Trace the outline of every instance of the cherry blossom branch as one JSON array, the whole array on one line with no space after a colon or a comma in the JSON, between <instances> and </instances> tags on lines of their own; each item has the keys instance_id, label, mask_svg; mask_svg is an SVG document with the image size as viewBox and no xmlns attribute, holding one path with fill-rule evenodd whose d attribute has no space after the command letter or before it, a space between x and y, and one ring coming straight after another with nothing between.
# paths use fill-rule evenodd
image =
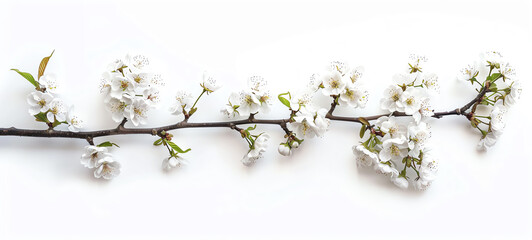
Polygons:
<instances>
[{"instance_id":1,"label":"cherry blossom branch","mask_svg":"<svg viewBox=\"0 0 532 240\"><path fill-rule=\"evenodd\" d=\"M258 119L252 114L248 119L218 122L203 122L193 123L186 120L175 124L152 128L127 128L124 126L127 121L125 118L116 128L103 130L74 132L50 129L46 130L22 129L13 127L9 128L0 128L0 136L14 136L35 137L58 138L73 138L84 139L93 145L93 138L116 135L147 134L158 136L164 131L168 131L185 128L208 128L225 127L239 131L238 125L253 124L262 124L279 125L287 134L291 131L286 127L290 119ZM439 119L444 116L455 115L464 115L469 119L472 113L466 113L470 108L479 103L489 90L489 84L485 85L475 98L462 107L449 111L435 112L432 117ZM398 117L409 116L402 112L394 112L390 114L384 114L362 117L351 117L337 116L333 115L337 103L335 98L326 116L329 120L352 122L362 123L362 118L368 121L372 121L384 116L394 116Z\"/></svg>"}]
</instances>

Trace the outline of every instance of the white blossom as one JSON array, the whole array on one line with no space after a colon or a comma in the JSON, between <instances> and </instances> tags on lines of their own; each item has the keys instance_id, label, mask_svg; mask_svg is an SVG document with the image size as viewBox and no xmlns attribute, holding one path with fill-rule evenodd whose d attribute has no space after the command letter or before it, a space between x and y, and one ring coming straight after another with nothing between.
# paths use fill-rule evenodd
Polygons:
<instances>
[{"instance_id":1,"label":"white blossom","mask_svg":"<svg viewBox=\"0 0 532 240\"><path fill-rule=\"evenodd\" d=\"M383 142L382 147L383 149L379 152L379 156L380 160L385 162L390 160L395 161L400 161L405 157L408 155L408 144L406 140L406 138L402 137L400 138L392 138L388 139Z\"/></svg>"},{"instance_id":2,"label":"white blossom","mask_svg":"<svg viewBox=\"0 0 532 240\"><path fill-rule=\"evenodd\" d=\"M421 101L420 109L412 114L412 116L414 119L416 123L420 123L423 120L434 115L434 111L430 103L430 98L426 98Z\"/></svg>"},{"instance_id":3,"label":"white blossom","mask_svg":"<svg viewBox=\"0 0 532 240\"><path fill-rule=\"evenodd\" d=\"M522 89L520 81L515 81L511 84L509 93L506 96L504 101L505 105L509 105L509 106L513 105L519 100L521 95Z\"/></svg>"},{"instance_id":4,"label":"white blossom","mask_svg":"<svg viewBox=\"0 0 532 240\"><path fill-rule=\"evenodd\" d=\"M107 156L97 162L98 166L94 172L94 177L97 178L103 178L107 180L113 179L119 175L121 166L119 162L115 161L112 157L108 156Z\"/></svg>"},{"instance_id":5,"label":"white blossom","mask_svg":"<svg viewBox=\"0 0 532 240\"><path fill-rule=\"evenodd\" d=\"M434 159L433 159L429 156L431 155L425 154L421 164L418 169L419 175L419 177L415 179L414 183L413 184L414 188L420 190L424 190L435 180L437 171L438 171L438 162Z\"/></svg>"},{"instance_id":6,"label":"white blossom","mask_svg":"<svg viewBox=\"0 0 532 240\"><path fill-rule=\"evenodd\" d=\"M323 108L316 111L309 107L305 107L298 112L294 118L295 122L291 122L287 124L288 129L294 132L296 136L304 138L307 137L311 138L315 136L321 137L327 131L330 121L326 116L327 110Z\"/></svg>"},{"instance_id":7,"label":"white blossom","mask_svg":"<svg viewBox=\"0 0 532 240\"><path fill-rule=\"evenodd\" d=\"M431 93L439 93L440 89L438 77L437 75L433 73L428 73L430 74L425 74L423 80L423 86Z\"/></svg>"},{"instance_id":8,"label":"white blossom","mask_svg":"<svg viewBox=\"0 0 532 240\"><path fill-rule=\"evenodd\" d=\"M499 68L500 64L501 63L503 59L502 55L498 52L494 51L489 51L482 54L481 53L481 58L490 66L497 68Z\"/></svg>"},{"instance_id":9,"label":"white blossom","mask_svg":"<svg viewBox=\"0 0 532 240\"><path fill-rule=\"evenodd\" d=\"M185 159L180 156L177 156L173 157L168 157L164 158L162 164L162 168L165 170L171 170L172 168L176 168L182 166L180 165L185 164L187 163L186 159Z\"/></svg>"},{"instance_id":10,"label":"white blossom","mask_svg":"<svg viewBox=\"0 0 532 240\"><path fill-rule=\"evenodd\" d=\"M59 85L57 81L56 76L53 74L45 74L39 79L39 83L47 90L45 91L53 94L58 93L59 88L58 90Z\"/></svg>"},{"instance_id":11,"label":"white blossom","mask_svg":"<svg viewBox=\"0 0 532 240\"><path fill-rule=\"evenodd\" d=\"M142 55L138 55L132 56L128 54L125 58L125 62L124 62L127 67L133 71L140 71L144 69L145 67L149 65L149 61L148 58Z\"/></svg>"},{"instance_id":12,"label":"white blossom","mask_svg":"<svg viewBox=\"0 0 532 240\"><path fill-rule=\"evenodd\" d=\"M490 114L490 127L491 131L498 132L502 132L505 126L505 121L504 123L505 115L509 109L502 104L498 103L493 107L493 108Z\"/></svg>"},{"instance_id":13,"label":"white blossom","mask_svg":"<svg viewBox=\"0 0 532 240\"><path fill-rule=\"evenodd\" d=\"M124 96L124 95L133 96L135 95L135 84L129 79L116 74L111 76L113 77L112 78L110 83L111 87L110 96L117 99L121 100Z\"/></svg>"},{"instance_id":14,"label":"white blossom","mask_svg":"<svg viewBox=\"0 0 532 240\"><path fill-rule=\"evenodd\" d=\"M324 88L322 89L322 93L327 96L333 95L337 95L341 94L344 90L346 85L346 83L342 77L341 73L338 71L329 71L325 73L321 76L321 77Z\"/></svg>"},{"instance_id":15,"label":"white blossom","mask_svg":"<svg viewBox=\"0 0 532 240\"><path fill-rule=\"evenodd\" d=\"M475 63L469 65L461 70L457 78L460 81L471 81L469 80L475 77L479 74L479 64L475 62Z\"/></svg>"},{"instance_id":16,"label":"white blossom","mask_svg":"<svg viewBox=\"0 0 532 240\"><path fill-rule=\"evenodd\" d=\"M147 87L142 93L142 94L144 98L150 106L151 107L155 107L160 101L160 92L158 88L152 87Z\"/></svg>"},{"instance_id":17,"label":"white blossom","mask_svg":"<svg viewBox=\"0 0 532 240\"><path fill-rule=\"evenodd\" d=\"M393 179L395 178L399 175L399 171L395 168L386 163L381 162L377 162L374 166L374 169L377 173L386 175L387 176L391 178L389 179Z\"/></svg>"},{"instance_id":18,"label":"white blossom","mask_svg":"<svg viewBox=\"0 0 532 240\"><path fill-rule=\"evenodd\" d=\"M105 147L99 147L90 145L85 147L85 151L82 155L81 157L81 161L80 161L82 165L88 168L93 168L97 167L100 160L106 157L110 157L112 155L108 153L108 149Z\"/></svg>"},{"instance_id":19,"label":"white blossom","mask_svg":"<svg viewBox=\"0 0 532 240\"><path fill-rule=\"evenodd\" d=\"M249 80L247 81L248 85L252 92L256 93L260 93L266 90L267 81L262 77L260 76L253 76L247 79Z\"/></svg>"},{"instance_id":20,"label":"white blossom","mask_svg":"<svg viewBox=\"0 0 532 240\"><path fill-rule=\"evenodd\" d=\"M260 102L260 106L259 111L263 113L268 113L270 112L271 100L271 96L269 91L267 90L260 92L260 94L256 94L259 101Z\"/></svg>"},{"instance_id":21,"label":"white blossom","mask_svg":"<svg viewBox=\"0 0 532 240\"><path fill-rule=\"evenodd\" d=\"M213 92L222 87L216 83L218 82L206 71L203 74L203 80L201 84L201 85L208 94Z\"/></svg>"},{"instance_id":22,"label":"white blossom","mask_svg":"<svg viewBox=\"0 0 532 240\"><path fill-rule=\"evenodd\" d=\"M407 189L409 184L408 180L406 178L402 177L396 177L391 179L394 184L398 187L402 189Z\"/></svg>"},{"instance_id":23,"label":"white blossom","mask_svg":"<svg viewBox=\"0 0 532 240\"><path fill-rule=\"evenodd\" d=\"M125 67L125 63L120 59L116 59L116 60L109 64L107 68L107 71L110 72L115 72L119 70L120 69Z\"/></svg>"},{"instance_id":24,"label":"white blossom","mask_svg":"<svg viewBox=\"0 0 532 240\"><path fill-rule=\"evenodd\" d=\"M348 76L351 83L354 84L358 82L362 77L363 76L364 68L361 66L359 66L350 70L347 76Z\"/></svg>"},{"instance_id":25,"label":"white blossom","mask_svg":"<svg viewBox=\"0 0 532 240\"><path fill-rule=\"evenodd\" d=\"M260 157L267 147L267 143L270 137L268 134L264 133L261 133L256 139L252 147L248 153L248 157Z\"/></svg>"},{"instance_id":26,"label":"white blossom","mask_svg":"<svg viewBox=\"0 0 532 240\"><path fill-rule=\"evenodd\" d=\"M278 148L278 151L281 155L286 156L290 156L292 152L290 147L285 143L281 143Z\"/></svg>"},{"instance_id":27,"label":"white blossom","mask_svg":"<svg viewBox=\"0 0 532 240\"><path fill-rule=\"evenodd\" d=\"M27 100L27 101L30 106L29 112L32 116L37 114L41 112L45 112L49 110L50 106L50 104L54 98L51 94L47 93L37 92L33 92L28 95Z\"/></svg>"},{"instance_id":28,"label":"white blossom","mask_svg":"<svg viewBox=\"0 0 532 240\"><path fill-rule=\"evenodd\" d=\"M306 87L306 90L307 88L309 92L313 93L319 90L320 86L322 83L321 78L319 74L312 74Z\"/></svg>"},{"instance_id":29,"label":"white blossom","mask_svg":"<svg viewBox=\"0 0 532 240\"><path fill-rule=\"evenodd\" d=\"M141 72L129 72L126 74L125 75L128 80L128 82L132 83L134 88L144 88L148 86L150 82L150 75L149 73Z\"/></svg>"},{"instance_id":30,"label":"white blossom","mask_svg":"<svg viewBox=\"0 0 532 240\"><path fill-rule=\"evenodd\" d=\"M410 150L409 155L415 158L419 157L420 153L426 145L431 134L428 126L425 122L421 122L418 124L411 123L408 128L409 135L409 139L408 146Z\"/></svg>"},{"instance_id":31,"label":"white blossom","mask_svg":"<svg viewBox=\"0 0 532 240\"><path fill-rule=\"evenodd\" d=\"M47 119L52 122L54 122L54 119L58 121L59 122L63 122L66 120L66 116L67 112L64 104L62 100L58 98L56 98L51 101L49 106L49 110L47 114Z\"/></svg>"},{"instance_id":32,"label":"white blossom","mask_svg":"<svg viewBox=\"0 0 532 240\"><path fill-rule=\"evenodd\" d=\"M262 133L255 139L254 143L251 148L241 161L245 166L249 166L255 163L257 159L259 159L265 151L267 147L267 141L268 141L270 137L267 133Z\"/></svg>"},{"instance_id":33,"label":"white blossom","mask_svg":"<svg viewBox=\"0 0 532 240\"><path fill-rule=\"evenodd\" d=\"M127 115L125 112L126 107L131 104L131 100L128 98L124 98L121 100L114 98L113 98L106 104L106 108L112 115L112 119L116 122L121 122Z\"/></svg>"},{"instance_id":34,"label":"white blossom","mask_svg":"<svg viewBox=\"0 0 532 240\"><path fill-rule=\"evenodd\" d=\"M140 124L145 124L147 119L147 113L150 107L146 100L137 98L133 100L131 104L127 106L124 110L124 114L127 118L129 120L136 126Z\"/></svg>"},{"instance_id":35,"label":"white blossom","mask_svg":"<svg viewBox=\"0 0 532 240\"><path fill-rule=\"evenodd\" d=\"M400 106L401 104L400 110L404 111L407 115L412 115L416 112L421 108L421 103L426 97L426 96L423 90L419 88L412 87L408 87L403 93L400 98Z\"/></svg>"},{"instance_id":36,"label":"white blossom","mask_svg":"<svg viewBox=\"0 0 532 240\"><path fill-rule=\"evenodd\" d=\"M312 103L312 98L314 93L315 92L308 88L303 90L292 93L292 96L290 100L290 104L292 109L297 111L297 110L302 108Z\"/></svg>"},{"instance_id":37,"label":"white blossom","mask_svg":"<svg viewBox=\"0 0 532 240\"><path fill-rule=\"evenodd\" d=\"M239 95L240 101L239 99L240 104L238 110L240 116L248 116L253 113L254 114L258 112L261 107L261 103L259 99L253 92L245 91L241 91Z\"/></svg>"},{"instance_id":38,"label":"white blossom","mask_svg":"<svg viewBox=\"0 0 532 240\"><path fill-rule=\"evenodd\" d=\"M510 78L515 75L515 70L509 63L505 62L501 62L500 65L499 73L502 75L504 80L508 79L512 79Z\"/></svg>"},{"instance_id":39,"label":"white blossom","mask_svg":"<svg viewBox=\"0 0 532 240\"><path fill-rule=\"evenodd\" d=\"M388 111L392 112L400 110L402 105L401 101L401 96L403 92L402 88L396 85L390 85L384 92L384 97L381 101L381 108Z\"/></svg>"},{"instance_id":40,"label":"white blossom","mask_svg":"<svg viewBox=\"0 0 532 240\"><path fill-rule=\"evenodd\" d=\"M357 145L352 147L353 153L355 156L356 162L358 166L363 166L368 167L379 163L379 161L378 157L376 153L372 152L362 145Z\"/></svg>"},{"instance_id":41,"label":"white blossom","mask_svg":"<svg viewBox=\"0 0 532 240\"><path fill-rule=\"evenodd\" d=\"M413 54L412 54L408 57L410 58L409 65L410 69L409 67L410 72L417 72L421 71L422 63L427 62L428 60L425 56Z\"/></svg>"},{"instance_id":42,"label":"white blossom","mask_svg":"<svg viewBox=\"0 0 532 240\"><path fill-rule=\"evenodd\" d=\"M231 94L228 100L228 104L220 111L229 118L233 118L239 115L238 109L239 107L239 95L236 93L231 93Z\"/></svg>"},{"instance_id":43,"label":"white blossom","mask_svg":"<svg viewBox=\"0 0 532 240\"><path fill-rule=\"evenodd\" d=\"M352 107L355 107L364 108L368 100L368 91L360 88L359 86L355 88L354 84L350 83L346 87L343 93L340 94L339 102L343 105L348 105Z\"/></svg>"},{"instance_id":44,"label":"white blossom","mask_svg":"<svg viewBox=\"0 0 532 240\"><path fill-rule=\"evenodd\" d=\"M194 102L194 97L189 93L185 91L181 90L180 90L176 93L174 101L169 109L169 110L172 114L177 116L181 118L184 118L184 111L189 112Z\"/></svg>"},{"instance_id":45,"label":"white blossom","mask_svg":"<svg viewBox=\"0 0 532 240\"><path fill-rule=\"evenodd\" d=\"M407 73L401 73L399 74L395 74L393 77L393 81L397 84L402 86L403 85L407 85L411 84L416 81L416 77L417 78L419 74L417 73L411 73L413 74Z\"/></svg>"},{"instance_id":46,"label":"white blossom","mask_svg":"<svg viewBox=\"0 0 532 240\"><path fill-rule=\"evenodd\" d=\"M378 123L377 126L379 126L381 131L385 133L390 135L391 138L397 138L406 137L407 131L406 127L404 125L400 124L397 122L395 117L391 116L389 117L383 116L378 119Z\"/></svg>"},{"instance_id":47,"label":"white blossom","mask_svg":"<svg viewBox=\"0 0 532 240\"><path fill-rule=\"evenodd\" d=\"M501 134L501 132L495 132L491 131L486 134L486 135L482 137L477 146L477 150L480 151L487 151L487 149L493 146L497 142L498 138Z\"/></svg>"},{"instance_id":48,"label":"white blossom","mask_svg":"<svg viewBox=\"0 0 532 240\"><path fill-rule=\"evenodd\" d=\"M327 69L329 72L333 72L335 71L339 73L340 73L341 76L343 76L347 73L349 68L346 63L345 63L341 61L332 61Z\"/></svg>"},{"instance_id":49,"label":"white blossom","mask_svg":"<svg viewBox=\"0 0 532 240\"><path fill-rule=\"evenodd\" d=\"M67 111L67 116L66 121L68 125L68 129L72 132L78 132L80 128L83 128L83 121L76 115L75 114L73 109L72 106L68 112Z\"/></svg>"}]
</instances>

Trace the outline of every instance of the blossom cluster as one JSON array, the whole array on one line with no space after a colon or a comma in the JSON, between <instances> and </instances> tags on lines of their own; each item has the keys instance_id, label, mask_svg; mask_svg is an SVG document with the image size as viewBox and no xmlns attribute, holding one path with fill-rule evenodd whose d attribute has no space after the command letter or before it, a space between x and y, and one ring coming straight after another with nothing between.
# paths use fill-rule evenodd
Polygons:
<instances>
[{"instance_id":1,"label":"blossom cluster","mask_svg":"<svg viewBox=\"0 0 532 240\"><path fill-rule=\"evenodd\" d=\"M359 145L353 146L353 152L356 157L357 165L363 167L373 167L376 172L388 176L395 185L401 188L408 188L410 178L412 183L415 189L423 190L427 188L434 179L437 171L438 161L429 156L427 147L430 136L430 130L429 125L425 122L416 123L415 121L411 121L407 124L402 123L396 118L392 116L388 117L385 116L378 119L375 126L371 126L370 133L370 137ZM412 169L416 175L411 176L406 169ZM410 120L405 118L403 120Z\"/></svg>"},{"instance_id":2,"label":"blossom cluster","mask_svg":"<svg viewBox=\"0 0 532 240\"><path fill-rule=\"evenodd\" d=\"M197 108L195 108L196 103L201 97L205 93L210 94L222 87L217 82L214 77L210 75L206 70L203 74L202 84L201 82L200 85L203 89L203 90L199 97L195 101L193 95L187 91L183 90L177 91L175 98L169 110L172 114L178 116L180 121L186 119L196 112Z\"/></svg>"},{"instance_id":3,"label":"blossom cluster","mask_svg":"<svg viewBox=\"0 0 532 240\"><path fill-rule=\"evenodd\" d=\"M499 52L490 51L482 54L480 62L475 62L462 69L457 79L461 81L468 81L472 84L478 84L477 92L487 87L487 93L474 107L470 117L471 125L480 131L482 136L477 146L477 150L484 151L493 146L501 135L506 124L504 120L509 108L519 100L522 89L520 81L515 78L515 70L511 64L507 62ZM484 82L478 80L485 78Z\"/></svg>"},{"instance_id":4,"label":"blossom cluster","mask_svg":"<svg viewBox=\"0 0 532 240\"><path fill-rule=\"evenodd\" d=\"M58 126L64 124L68 125L68 131L77 132L83 127L83 121L74 113L73 106L67 106L63 100L58 96L60 91L60 85L57 80L56 75L52 73L45 73L45 69L54 52L50 56L43 58L40 64L37 80L29 73L19 71L18 69L12 69L28 80L28 81L34 85L35 91L31 92L27 97L27 102L30 107L28 111L31 116L34 116L36 121L46 123L51 130Z\"/></svg>"},{"instance_id":5,"label":"blossom cluster","mask_svg":"<svg viewBox=\"0 0 532 240\"><path fill-rule=\"evenodd\" d=\"M112 119L116 122L120 122L126 119L130 121L136 126L146 123L149 110L155 107L160 100L159 89L164 84L160 75L152 73L148 70L149 64L149 60L145 56L139 55L132 56L127 54L125 59L118 59L108 65L107 71L102 74L101 85L101 92L104 96L104 100L107 110L112 113Z\"/></svg>"},{"instance_id":6,"label":"blossom cluster","mask_svg":"<svg viewBox=\"0 0 532 240\"><path fill-rule=\"evenodd\" d=\"M364 70L362 67L351 67L346 63L339 61L334 61L321 73L314 74L305 88L293 94L289 92L279 95L279 100L291 111L290 120L287 127L290 132L286 135L286 142L280 144L278 148L279 153L285 156L292 155L292 148L297 148L305 138L322 137L329 128L330 121L327 117L328 110L324 108L318 108L312 102L313 94L321 90L322 94L333 98L333 104L351 108L364 108L368 100L368 92L361 82Z\"/></svg>"},{"instance_id":7,"label":"blossom cluster","mask_svg":"<svg viewBox=\"0 0 532 240\"><path fill-rule=\"evenodd\" d=\"M239 92L233 92L230 96L228 101L229 101L225 108L220 111L228 117L238 117L236 116L247 117L251 114L255 115L259 113L269 113L271 104L271 97L270 92L267 88L267 81L263 77L259 76L253 76L247 79L247 87Z\"/></svg>"},{"instance_id":8,"label":"blossom cluster","mask_svg":"<svg viewBox=\"0 0 532 240\"><path fill-rule=\"evenodd\" d=\"M114 146L111 142L106 142L97 146L89 145L85 147L85 150L81 157L81 164L86 167L90 169L94 169L94 178L102 178L108 180L112 179L120 174L121 164L114 160L113 156L108 151L108 147Z\"/></svg>"},{"instance_id":9,"label":"blossom cluster","mask_svg":"<svg viewBox=\"0 0 532 240\"><path fill-rule=\"evenodd\" d=\"M390 112L390 116L379 117L375 125L370 125L367 121L363 121L364 126L361 131L361 138L368 129L370 137L359 145L352 146L358 166L373 167L376 172L387 175L394 184L401 188L408 188L410 181L415 188L421 190L426 189L434 179L438 164L436 160L430 158L427 152L427 143L430 136L430 129L426 121L434 112L430 105L430 99L439 89L438 78L436 74L423 72L423 63L427 61L426 57L411 54L408 70L393 77L394 83L384 91L384 96L381 100L381 108ZM402 124L398 119L391 115L395 112L401 112L411 117L402 118L406 123ZM416 175L411 176L406 169L412 169Z\"/></svg>"}]
</instances>

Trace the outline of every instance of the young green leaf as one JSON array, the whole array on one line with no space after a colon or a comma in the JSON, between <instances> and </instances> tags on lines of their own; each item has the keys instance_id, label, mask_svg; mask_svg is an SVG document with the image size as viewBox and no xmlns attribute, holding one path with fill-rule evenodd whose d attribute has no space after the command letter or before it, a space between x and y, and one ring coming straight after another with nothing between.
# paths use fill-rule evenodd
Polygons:
<instances>
[{"instance_id":1,"label":"young green leaf","mask_svg":"<svg viewBox=\"0 0 532 240\"><path fill-rule=\"evenodd\" d=\"M166 141L170 147L179 153L185 153L190 151L191 150L190 148L185 150L183 150L178 146L174 143L170 141Z\"/></svg>"},{"instance_id":2,"label":"young green leaf","mask_svg":"<svg viewBox=\"0 0 532 240\"><path fill-rule=\"evenodd\" d=\"M491 75L487 77L487 80L492 82L500 78L503 75L500 73L495 73L491 74Z\"/></svg>"},{"instance_id":3,"label":"young green leaf","mask_svg":"<svg viewBox=\"0 0 532 240\"><path fill-rule=\"evenodd\" d=\"M257 125L252 126L254 127L248 127L246 130L246 131L255 130L257 126Z\"/></svg>"},{"instance_id":4,"label":"young green leaf","mask_svg":"<svg viewBox=\"0 0 532 240\"><path fill-rule=\"evenodd\" d=\"M363 137L366 131L366 125L362 125L361 129L360 130L360 135L359 133L360 137L360 138L364 138Z\"/></svg>"},{"instance_id":5,"label":"young green leaf","mask_svg":"<svg viewBox=\"0 0 532 240\"><path fill-rule=\"evenodd\" d=\"M37 119L34 119L39 122L47 122L45 123L49 122L47 118L45 113L41 112L33 116Z\"/></svg>"},{"instance_id":6,"label":"young green leaf","mask_svg":"<svg viewBox=\"0 0 532 240\"><path fill-rule=\"evenodd\" d=\"M359 119L359 121L365 125L369 126L370 125L368 121L366 121L368 120L362 117L357 118Z\"/></svg>"},{"instance_id":7,"label":"young green leaf","mask_svg":"<svg viewBox=\"0 0 532 240\"><path fill-rule=\"evenodd\" d=\"M51 56L45 57L43 58L39 66L38 73L38 78L39 80L41 76L43 76L47 65L50 59L55 51L54 49L50 55Z\"/></svg>"},{"instance_id":8,"label":"young green leaf","mask_svg":"<svg viewBox=\"0 0 532 240\"><path fill-rule=\"evenodd\" d=\"M114 146L119 147L116 143L113 143L109 141L105 141L107 142L100 143L100 144L96 146L101 147L110 147Z\"/></svg>"},{"instance_id":9,"label":"young green leaf","mask_svg":"<svg viewBox=\"0 0 532 240\"><path fill-rule=\"evenodd\" d=\"M17 69L10 69L16 72L22 76L27 80L33 85L35 86L35 88L39 90L40 89L40 85L39 84L30 73L22 72Z\"/></svg>"},{"instance_id":10,"label":"young green leaf","mask_svg":"<svg viewBox=\"0 0 532 240\"><path fill-rule=\"evenodd\" d=\"M162 144L162 139L160 138L154 142L153 145L158 146Z\"/></svg>"},{"instance_id":11,"label":"young green leaf","mask_svg":"<svg viewBox=\"0 0 532 240\"><path fill-rule=\"evenodd\" d=\"M291 108L290 101L283 97L283 95L289 95L290 99L291 97L289 92L285 93L283 93L278 95L278 99L279 99L281 103L289 108Z\"/></svg>"}]
</instances>

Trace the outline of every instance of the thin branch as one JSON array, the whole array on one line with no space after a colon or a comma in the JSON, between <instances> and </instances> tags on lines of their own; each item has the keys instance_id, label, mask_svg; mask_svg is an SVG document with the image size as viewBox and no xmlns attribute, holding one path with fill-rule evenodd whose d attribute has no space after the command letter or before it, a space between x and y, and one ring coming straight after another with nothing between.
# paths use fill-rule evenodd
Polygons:
<instances>
[{"instance_id":1,"label":"thin branch","mask_svg":"<svg viewBox=\"0 0 532 240\"><path fill-rule=\"evenodd\" d=\"M185 121L175 124L153 128L125 128L124 125L128 119L124 119L117 128L104 130L75 132L54 130L54 129L43 130L23 129L13 127L9 128L0 128L0 136L19 136L36 137L59 138L73 138L84 139L93 145L93 139L99 137L115 135L145 134L156 135L160 135L162 131L167 131L184 128L203 128L224 127L240 131L237 125L254 124L269 124L278 125L288 134L290 132L287 126L291 119L274 119L270 120L264 119L256 119L252 114L248 119L222 122L208 122L192 123ZM475 98L462 107L454 110L439 112L435 112L432 117L439 119L444 116L455 115L463 115L470 118L473 112L466 113L471 107L475 108L482 100L484 96L489 90L489 83L481 90ZM336 116L332 114L337 104L334 100L326 116L331 120L362 123L359 117L350 117ZM398 117L409 116L402 112L394 112L392 113L363 117L369 121L375 120L383 116L396 116Z\"/></svg>"}]
</instances>

